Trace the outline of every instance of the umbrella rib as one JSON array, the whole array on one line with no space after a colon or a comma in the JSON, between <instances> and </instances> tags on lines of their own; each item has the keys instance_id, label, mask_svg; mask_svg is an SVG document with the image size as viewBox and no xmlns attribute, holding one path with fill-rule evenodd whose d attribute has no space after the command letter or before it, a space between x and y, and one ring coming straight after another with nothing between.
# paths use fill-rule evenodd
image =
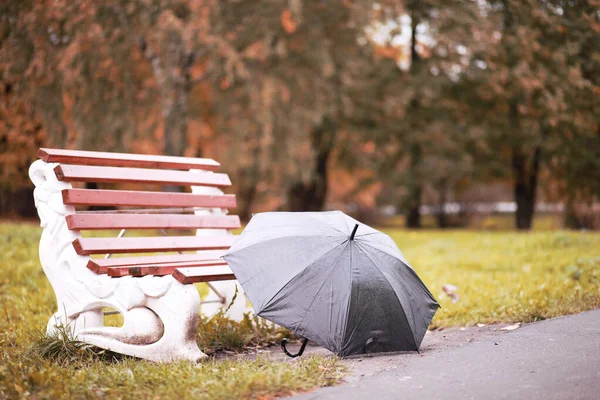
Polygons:
<instances>
[{"instance_id":1,"label":"umbrella rib","mask_svg":"<svg viewBox=\"0 0 600 400\"><path fill-rule=\"evenodd\" d=\"M354 276L353 271L351 271L350 276L350 284L348 300L346 308L346 312L344 320L344 327L342 332L342 336L341 351L343 351L344 343L346 336L348 325L350 311L350 307L352 299L352 288ZM353 254L351 251L350 256L350 265L352 269L354 268L353 263Z\"/></svg>"},{"instance_id":2,"label":"umbrella rib","mask_svg":"<svg viewBox=\"0 0 600 400\"><path fill-rule=\"evenodd\" d=\"M260 314L264 309L280 292L286 288L289 283L293 280L309 266L307 265L295 274L283 285L281 287L270 299L264 302L262 308L256 314ZM345 242L349 240L344 240L346 241L342 242L337 246L326 252L316 259L311 261L311 264L315 263L330 253L335 250ZM245 283L251 280L252 278L244 282Z\"/></svg>"},{"instance_id":3,"label":"umbrella rib","mask_svg":"<svg viewBox=\"0 0 600 400\"><path fill-rule=\"evenodd\" d=\"M391 253L386 252L374 246L370 243L364 240L363 244L373 249L388 255L400 261L404 264L411 269L413 269L412 268L404 258L404 255L400 252L401 257L397 257L397 256ZM395 246L390 248L390 250L395 250L399 251L399 250L396 244ZM385 244L381 243L379 244L381 244L385 246ZM376 232L379 233L384 234L380 232ZM362 235L365 236L367 235Z\"/></svg>"},{"instance_id":4,"label":"umbrella rib","mask_svg":"<svg viewBox=\"0 0 600 400\"><path fill-rule=\"evenodd\" d=\"M381 234L381 232L376 231L374 232L366 233L362 234L358 234L355 236L356 238L368 236L376 234Z\"/></svg>"},{"instance_id":5,"label":"umbrella rib","mask_svg":"<svg viewBox=\"0 0 600 400\"><path fill-rule=\"evenodd\" d=\"M393 292L395 293L395 291L393 287L385 275L376 264L371 257L371 255L367 252L363 250L363 254L366 255L366 256L388 285ZM399 300L397 295L396 294L396 299L402 310L404 314L405 320L406 318L408 323L408 317L407 319L406 311L403 306L401 301ZM414 345L416 350L418 350L418 346L416 344L415 332L414 331L413 333L411 328L412 338L412 344ZM360 248L361 244L357 243ZM413 318L414 320L414 316L413 314Z\"/></svg>"}]
</instances>

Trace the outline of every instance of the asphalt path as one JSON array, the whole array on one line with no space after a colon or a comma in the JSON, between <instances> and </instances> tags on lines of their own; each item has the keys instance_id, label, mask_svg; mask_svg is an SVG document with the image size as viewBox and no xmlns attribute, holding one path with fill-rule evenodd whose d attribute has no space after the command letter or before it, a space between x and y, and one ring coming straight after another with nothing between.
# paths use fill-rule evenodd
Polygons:
<instances>
[{"instance_id":1,"label":"asphalt path","mask_svg":"<svg viewBox=\"0 0 600 400\"><path fill-rule=\"evenodd\" d=\"M361 373L360 366L353 372L362 378L338 386L325 388L294 397L299 400L318 399L364 399L373 400L396 399L529 399L600 399L600 309L575 315L557 318L527 325L509 332L487 336L459 347L444 348L424 353L420 357L402 355L386 356L394 366L375 374ZM368 362L363 366L368 369Z\"/></svg>"}]
</instances>

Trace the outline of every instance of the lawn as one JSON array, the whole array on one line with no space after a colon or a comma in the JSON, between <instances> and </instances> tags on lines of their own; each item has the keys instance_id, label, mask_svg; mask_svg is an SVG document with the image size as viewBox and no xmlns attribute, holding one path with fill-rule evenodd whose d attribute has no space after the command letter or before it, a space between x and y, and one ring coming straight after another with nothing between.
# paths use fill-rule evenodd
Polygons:
<instances>
[{"instance_id":1,"label":"lawn","mask_svg":"<svg viewBox=\"0 0 600 400\"><path fill-rule=\"evenodd\" d=\"M181 363L173 365L158 365L131 359L109 361L84 351L68 354L59 359L44 355L40 348L43 330L56 305L52 291L39 265L37 250L40 231L35 225L2 223L0 227L0 393L0 399L21 397L44 398L237 398L270 398L337 383L343 373L343 363L334 358L309 357L283 361L272 360L265 356L250 360L242 357L219 358L196 365ZM534 321L593 308L600 306L600 234L557 231L538 231L526 234L503 231L488 232L482 231L410 231L387 229L406 257L441 304L431 327L472 325L479 323ZM203 349L216 341L207 336L214 335L214 320L208 331L200 327L199 341ZM457 287L458 301L454 302L441 291L447 283ZM224 348L243 349L244 340L233 340ZM237 339L245 333L233 324Z\"/></svg>"},{"instance_id":2,"label":"lawn","mask_svg":"<svg viewBox=\"0 0 600 400\"><path fill-rule=\"evenodd\" d=\"M433 231L414 232L399 230L387 230L388 234L394 239L405 256L437 299L442 307L437 313L431 327L473 325L479 323L512 322L531 322L556 316L574 313L600 306L600 234L562 231L535 231L531 233L503 232L451 231L447 232ZM455 304L442 292L442 285L450 284L457 287L458 300Z\"/></svg>"}]
</instances>

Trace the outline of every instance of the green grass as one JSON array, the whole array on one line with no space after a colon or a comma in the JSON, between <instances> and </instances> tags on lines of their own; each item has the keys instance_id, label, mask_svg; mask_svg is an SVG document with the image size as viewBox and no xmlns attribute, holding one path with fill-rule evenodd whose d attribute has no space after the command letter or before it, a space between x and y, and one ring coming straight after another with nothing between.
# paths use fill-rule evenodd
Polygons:
<instances>
[{"instance_id":1,"label":"green grass","mask_svg":"<svg viewBox=\"0 0 600 400\"><path fill-rule=\"evenodd\" d=\"M344 367L336 358L310 357L281 361L272 360L265 356L254 359L234 356L220 357L195 365L188 363L161 365L127 358L117 359L63 336L47 338L42 332L56 305L56 300L39 264L37 249L41 230L33 225L0 223L0 399L25 397L46 398L272 398L338 382ZM593 308L600 306L600 234L544 230L525 234L505 231L410 231L386 229L442 306L431 327L472 325L478 323L534 321ZM198 339L201 348L211 354L221 350L242 351L263 346L281 338L286 333L272 328L258 319L249 319L238 324L220 317L201 323ZM459 299L455 304L440 290L445 283L458 286Z\"/></svg>"},{"instance_id":2,"label":"green grass","mask_svg":"<svg viewBox=\"0 0 600 400\"><path fill-rule=\"evenodd\" d=\"M266 320L255 315L253 316L246 314L243 320L239 322L231 320L222 314L218 314L210 318L203 318L198 332L197 341L199 346L206 354L213 354L222 350L241 352L248 350L259 349L279 342L284 338L297 338L290 331L270 323Z\"/></svg>"},{"instance_id":3,"label":"green grass","mask_svg":"<svg viewBox=\"0 0 600 400\"><path fill-rule=\"evenodd\" d=\"M481 215L473 215L466 221L467 225L460 228L465 228L490 231L511 230L515 230L515 218L513 214L485 214ZM557 214L547 214L537 213L533 221L533 228L535 231L548 230L555 230L563 227L562 217ZM401 215L390 217L384 217L380 219L379 224L389 228L401 228L405 226L405 217ZM437 229L437 219L432 215L423 215L421 218L421 224L424 229ZM448 216L450 224L458 222L456 216Z\"/></svg>"},{"instance_id":4,"label":"green grass","mask_svg":"<svg viewBox=\"0 0 600 400\"><path fill-rule=\"evenodd\" d=\"M254 360L234 360L230 359L212 360L194 365L186 362L165 365L151 364L147 362L129 359L116 362L78 361L65 365L38 357L21 357L14 359L3 359L0 368L0 398L94 399L101 398L138 399L177 398L221 399L244 398L271 398L277 395L287 395L308 390L317 386L336 384L342 375L337 360L323 357L307 357L299 361L274 362L267 357L259 357Z\"/></svg>"},{"instance_id":5,"label":"green grass","mask_svg":"<svg viewBox=\"0 0 600 400\"><path fill-rule=\"evenodd\" d=\"M478 323L515 322L529 322L582 311L600 306L600 234L559 231L545 231L529 233L506 232L438 231L419 231L387 230L405 256L442 306L435 317L431 327L472 325ZM458 287L459 300L455 304L442 292L443 284L452 284Z\"/></svg>"}]
</instances>

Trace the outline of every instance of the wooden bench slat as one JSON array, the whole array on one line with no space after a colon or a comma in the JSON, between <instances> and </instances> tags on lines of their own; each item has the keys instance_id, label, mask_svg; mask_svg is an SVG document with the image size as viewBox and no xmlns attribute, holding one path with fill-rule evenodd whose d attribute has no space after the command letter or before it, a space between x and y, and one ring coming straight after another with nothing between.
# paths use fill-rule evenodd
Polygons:
<instances>
[{"instance_id":1,"label":"wooden bench slat","mask_svg":"<svg viewBox=\"0 0 600 400\"><path fill-rule=\"evenodd\" d=\"M174 208L179 207L183 208L188 207L215 208L235 208L237 204L235 195L203 195L187 193L174 193L143 191L102 190L90 189L67 189L62 191L62 195L64 204L69 205L122 206L157 207L170 207Z\"/></svg>"},{"instance_id":2,"label":"wooden bench slat","mask_svg":"<svg viewBox=\"0 0 600 400\"><path fill-rule=\"evenodd\" d=\"M236 239L236 236L227 235L206 237L200 236L176 236L154 237L89 238L79 238L73 241L73 245L78 255L103 254L107 253L116 254L124 253L151 252L184 251L195 250L209 250L226 249L230 247Z\"/></svg>"},{"instance_id":3,"label":"wooden bench slat","mask_svg":"<svg viewBox=\"0 0 600 400\"><path fill-rule=\"evenodd\" d=\"M90 151L68 150L59 149L41 148L38 152L38 158L50 163L63 163L72 164L123 167L156 168L177 169L200 169L214 171L219 169L220 164L214 160L205 158L178 157L170 156L148 155L121 153L111 153Z\"/></svg>"},{"instance_id":4,"label":"wooden bench slat","mask_svg":"<svg viewBox=\"0 0 600 400\"><path fill-rule=\"evenodd\" d=\"M212 215L176 214L115 214L105 213L99 214L87 213L71 214L66 217L67 225L70 230L91 230L114 229L204 229L236 229L240 227L240 221L238 216Z\"/></svg>"},{"instance_id":5,"label":"wooden bench slat","mask_svg":"<svg viewBox=\"0 0 600 400\"><path fill-rule=\"evenodd\" d=\"M189 254L171 254L144 256L128 257L117 257L109 258L91 259L88 261L87 268L98 274L103 274L107 273L107 268L111 267L124 266L147 265L153 264L154 265L166 263L203 261L212 260L220 258L225 252L224 250L210 250Z\"/></svg>"},{"instance_id":6,"label":"wooden bench slat","mask_svg":"<svg viewBox=\"0 0 600 400\"><path fill-rule=\"evenodd\" d=\"M202 282L218 281L225 280L235 280L236 277L228 266L217 266L213 267L193 268L176 268L173 274L175 279L182 283L187 284Z\"/></svg>"},{"instance_id":7,"label":"wooden bench slat","mask_svg":"<svg viewBox=\"0 0 600 400\"><path fill-rule=\"evenodd\" d=\"M200 267L221 266L228 265L223 259L215 259L217 260L183 262L143 265L107 267L107 274L112 277L131 276L139 277L149 275L163 276L172 274L176 268L187 267L185 268L192 267L196 268Z\"/></svg>"},{"instance_id":8,"label":"wooden bench slat","mask_svg":"<svg viewBox=\"0 0 600 400\"><path fill-rule=\"evenodd\" d=\"M167 184L170 185L191 186L195 185L200 186L225 187L232 185L227 174L206 172L163 170L157 170L137 168L128 168L76 165L58 164L54 170L58 181L73 182L127 183Z\"/></svg>"}]
</instances>

